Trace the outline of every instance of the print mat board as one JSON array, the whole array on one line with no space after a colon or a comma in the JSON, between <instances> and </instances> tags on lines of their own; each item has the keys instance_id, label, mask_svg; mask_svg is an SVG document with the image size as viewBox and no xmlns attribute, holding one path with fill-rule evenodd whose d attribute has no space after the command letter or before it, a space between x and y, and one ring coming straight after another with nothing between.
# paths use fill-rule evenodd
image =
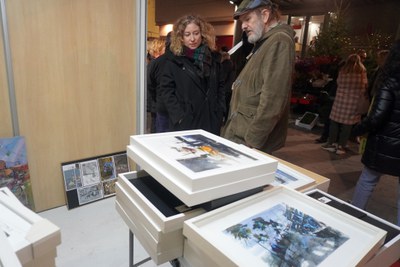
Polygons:
<instances>
[{"instance_id":1,"label":"print mat board","mask_svg":"<svg viewBox=\"0 0 400 267\"><path fill-rule=\"evenodd\" d=\"M155 179L189 206L219 198L269 184L274 180L274 173L277 167L277 160L247 147L235 143L202 130L185 131L131 136L130 143L127 149L128 156L144 169Z\"/></svg>"},{"instance_id":2,"label":"print mat board","mask_svg":"<svg viewBox=\"0 0 400 267\"><path fill-rule=\"evenodd\" d=\"M317 262L319 266L356 266L365 264L376 252L384 241L386 232L376 227L337 210L292 189L279 186L233 203L188 220L184 222L183 231L184 236L208 255L213 255L213 259L218 262L218 266L281 266L285 264L296 266L315 266Z\"/></svg>"}]
</instances>

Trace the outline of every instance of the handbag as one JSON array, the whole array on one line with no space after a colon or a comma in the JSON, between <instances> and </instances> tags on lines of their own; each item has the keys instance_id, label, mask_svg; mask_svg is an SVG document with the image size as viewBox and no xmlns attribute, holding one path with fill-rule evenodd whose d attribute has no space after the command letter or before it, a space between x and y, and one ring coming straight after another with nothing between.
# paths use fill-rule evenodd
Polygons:
<instances>
[{"instance_id":1,"label":"handbag","mask_svg":"<svg viewBox=\"0 0 400 267\"><path fill-rule=\"evenodd\" d=\"M358 101L357 106L356 113L362 115L367 114L368 110L369 110L370 102L368 95L363 91L360 95Z\"/></svg>"}]
</instances>

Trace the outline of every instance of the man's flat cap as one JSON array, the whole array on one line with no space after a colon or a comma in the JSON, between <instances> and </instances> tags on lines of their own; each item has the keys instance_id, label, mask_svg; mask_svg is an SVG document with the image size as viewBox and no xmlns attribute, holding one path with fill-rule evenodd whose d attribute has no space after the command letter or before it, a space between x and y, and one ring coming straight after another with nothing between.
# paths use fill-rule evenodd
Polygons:
<instances>
[{"instance_id":1,"label":"man's flat cap","mask_svg":"<svg viewBox=\"0 0 400 267\"><path fill-rule=\"evenodd\" d=\"M236 21L241 15L242 15L247 12L262 6L273 6L273 3L269 0L243 0L235 12L233 16Z\"/></svg>"}]
</instances>

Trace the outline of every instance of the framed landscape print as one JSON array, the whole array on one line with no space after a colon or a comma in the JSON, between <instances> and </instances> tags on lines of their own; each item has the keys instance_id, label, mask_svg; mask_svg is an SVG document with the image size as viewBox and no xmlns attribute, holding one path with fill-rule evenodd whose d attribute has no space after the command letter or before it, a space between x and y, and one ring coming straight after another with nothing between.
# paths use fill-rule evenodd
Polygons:
<instances>
[{"instance_id":1,"label":"framed landscape print","mask_svg":"<svg viewBox=\"0 0 400 267\"><path fill-rule=\"evenodd\" d=\"M191 219L184 222L183 235L207 255L213 255L213 260L218 261L218 266L357 266L365 264L376 252L383 243L386 232L378 228L308 197L292 189L280 186L271 190L260 193Z\"/></svg>"},{"instance_id":2,"label":"framed landscape print","mask_svg":"<svg viewBox=\"0 0 400 267\"><path fill-rule=\"evenodd\" d=\"M78 161L62 163L62 170L66 195L67 205L69 209L71 209L107 197L115 195L115 185L118 173L129 172L129 166L126 152L120 152L113 154L109 154L91 158L78 160Z\"/></svg>"},{"instance_id":3,"label":"framed landscape print","mask_svg":"<svg viewBox=\"0 0 400 267\"><path fill-rule=\"evenodd\" d=\"M230 195L272 183L274 179L274 173L277 167L277 161L273 158L242 145L237 144L225 139L202 130L193 130L153 134L149 134L132 136L127 152L130 157L164 186L189 206Z\"/></svg>"},{"instance_id":4,"label":"framed landscape print","mask_svg":"<svg viewBox=\"0 0 400 267\"><path fill-rule=\"evenodd\" d=\"M275 181L270 185L276 186L281 185L294 189L299 190L315 183L315 180L299 172L280 162L279 161L278 166L278 167L275 173Z\"/></svg>"}]
</instances>

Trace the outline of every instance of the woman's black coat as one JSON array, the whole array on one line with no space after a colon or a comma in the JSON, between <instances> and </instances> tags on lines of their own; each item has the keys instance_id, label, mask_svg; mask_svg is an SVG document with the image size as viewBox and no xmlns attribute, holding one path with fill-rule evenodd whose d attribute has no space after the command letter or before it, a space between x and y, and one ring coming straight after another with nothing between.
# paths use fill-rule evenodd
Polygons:
<instances>
[{"instance_id":1,"label":"woman's black coat","mask_svg":"<svg viewBox=\"0 0 400 267\"><path fill-rule=\"evenodd\" d=\"M176 56L169 49L166 53L166 60L161 80L160 93L160 98L164 103L167 110L170 121L170 129L174 131L200 129L219 135L222 124L223 113L225 108L224 90L224 86L220 71L219 53L212 53L212 64L210 72L210 76L208 79L200 77L193 62L188 58L184 56Z\"/></svg>"},{"instance_id":2,"label":"woman's black coat","mask_svg":"<svg viewBox=\"0 0 400 267\"><path fill-rule=\"evenodd\" d=\"M364 153L361 162L369 168L385 174L400 176L400 39L392 48L378 81L376 84L378 86L370 112L359 124L354 127L353 133L358 136L368 133L368 137Z\"/></svg>"}]
</instances>

